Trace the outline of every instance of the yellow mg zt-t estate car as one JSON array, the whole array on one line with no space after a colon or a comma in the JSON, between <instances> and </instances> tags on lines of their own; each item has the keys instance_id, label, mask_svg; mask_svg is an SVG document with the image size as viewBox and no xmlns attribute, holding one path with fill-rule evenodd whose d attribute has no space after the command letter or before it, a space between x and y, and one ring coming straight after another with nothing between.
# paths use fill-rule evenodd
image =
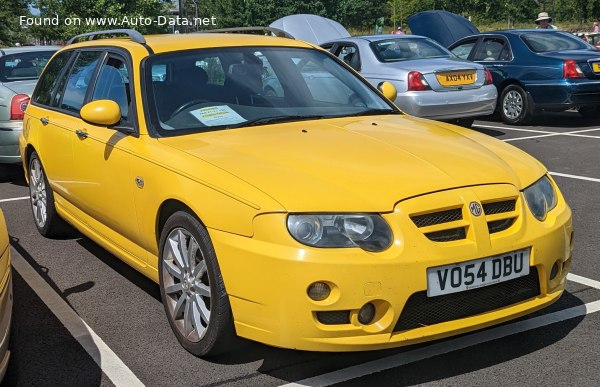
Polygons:
<instances>
[{"instance_id":1,"label":"yellow mg zt-t estate car","mask_svg":"<svg viewBox=\"0 0 600 387\"><path fill-rule=\"evenodd\" d=\"M335 57L304 42L282 37L219 33L143 36L131 29L87 34L84 42L68 44L52 58L43 73L26 112L20 148L29 185L35 225L44 236L56 235L67 222L159 285L168 321L181 344L194 355L210 355L230 349L236 335L274 346L319 351L350 351L388 348L436 339L479 329L530 313L556 301L564 290L572 253L571 212L545 167L525 153L505 143L470 130L404 115L385 96L393 98L393 85L381 84L382 94ZM278 84L282 93L269 93L264 86ZM94 39L121 32L130 36Z\"/></svg>"}]
</instances>

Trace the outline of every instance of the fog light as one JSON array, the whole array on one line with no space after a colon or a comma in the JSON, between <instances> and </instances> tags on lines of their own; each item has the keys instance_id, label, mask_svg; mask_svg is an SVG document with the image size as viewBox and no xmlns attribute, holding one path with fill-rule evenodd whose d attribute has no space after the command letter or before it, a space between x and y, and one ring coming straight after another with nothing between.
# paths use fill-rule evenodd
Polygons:
<instances>
[{"instance_id":1,"label":"fog light","mask_svg":"<svg viewBox=\"0 0 600 387\"><path fill-rule=\"evenodd\" d=\"M556 261L552 267L550 275L550 280L552 280L557 276L559 269L559 267Z\"/></svg>"},{"instance_id":2,"label":"fog light","mask_svg":"<svg viewBox=\"0 0 600 387\"><path fill-rule=\"evenodd\" d=\"M331 290L328 284L323 282L315 282L309 286L307 293L310 298L315 301L321 301L326 299L331 294Z\"/></svg>"},{"instance_id":3,"label":"fog light","mask_svg":"<svg viewBox=\"0 0 600 387\"><path fill-rule=\"evenodd\" d=\"M361 324L366 325L372 322L373 319L375 314L375 306L371 303L366 303L359 311L358 316L358 320Z\"/></svg>"}]
</instances>

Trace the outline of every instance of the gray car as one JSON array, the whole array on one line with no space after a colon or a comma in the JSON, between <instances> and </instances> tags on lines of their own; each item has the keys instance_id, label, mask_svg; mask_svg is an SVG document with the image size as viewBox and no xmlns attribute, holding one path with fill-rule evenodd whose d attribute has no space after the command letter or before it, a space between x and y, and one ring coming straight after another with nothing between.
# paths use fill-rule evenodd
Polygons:
<instances>
[{"instance_id":1,"label":"gray car","mask_svg":"<svg viewBox=\"0 0 600 387\"><path fill-rule=\"evenodd\" d=\"M36 83L46 63L58 48L54 46L26 46L22 47L0 48L0 163L20 163L18 140L23 124L23 114Z\"/></svg>"},{"instance_id":2,"label":"gray car","mask_svg":"<svg viewBox=\"0 0 600 387\"><path fill-rule=\"evenodd\" d=\"M323 43L323 37L314 40L310 43L319 44L352 67L371 83L376 86L385 81L391 82L397 89L396 105L406 113L421 117L452 122L470 127L475 117L492 114L496 107L497 91L492 82L491 73L482 65L459 58L431 39L415 35L382 35L351 37L346 31L340 31L340 24L319 16L292 15L274 22L270 26L283 29L295 37L312 39L301 31L311 31L317 36L321 30L328 40Z\"/></svg>"}]
</instances>

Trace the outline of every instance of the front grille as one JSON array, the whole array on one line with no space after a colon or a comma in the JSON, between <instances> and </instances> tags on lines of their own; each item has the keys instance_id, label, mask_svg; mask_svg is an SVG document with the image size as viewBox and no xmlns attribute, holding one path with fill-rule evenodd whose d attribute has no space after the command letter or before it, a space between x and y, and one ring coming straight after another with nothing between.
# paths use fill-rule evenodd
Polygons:
<instances>
[{"instance_id":1,"label":"front grille","mask_svg":"<svg viewBox=\"0 0 600 387\"><path fill-rule=\"evenodd\" d=\"M416 293L410 296L393 331L402 331L436 324L468 317L488 312L536 297L540 294L540 290L538 274L536 267L530 267L530 275L489 286L441 296L428 297L426 291Z\"/></svg>"},{"instance_id":2,"label":"front grille","mask_svg":"<svg viewBox=\"0 0 600 387\"><path fill-rule=\"evenodd\" d=\"M321 323L325 325L331 325L350 324L350 310L342 310L340 311L326 311L316 312L317 320Z\"/></svg>"},{"instance_id":3,"label":"front grille","mask_svg":"<svg viewBox=\"0 0 600 387\"><path fill-rule=\"evenodd\" d=\"M457 228L446 230L434 232L426 233L425 236L429 239L436 242L446 242L465 239L466 235L464 227L459 227L461 228Z\"/></svg>"},{"instance_id":4,"label":"front grille","mask_svg":"<svg viewBox=\"0 0 600 387\"><path fill-rule=\"evenodd\" d=\"M485 214L488 215L511 212L515 210L516 200L512 199L510 200L502 201L498 202L488 203L483 204L483 209Z\"/></svg>"},{"instance_id":5,"label":"front grille","mask_svg":"<svg viewBox=\"0 0 600 387\"><path fill-rule=\"evenodd\" d=\"M488 222L488 229L490 234L499 232L508 229L514 222L514 218L508 218L510 219L506 219Z\"/></svg>"},{"instance_id":6,"label":"front grille","mask_svg":"<svg viewBox=\"0 0 600 387\"><path fill-rule=\"evenodd\" d=\"M411 218L415 225L420 228L459 220L462 220L462 210L459 208L456 209L448 210L431 213L428 214L411 216Z\"/></svg>"}]
</instances>

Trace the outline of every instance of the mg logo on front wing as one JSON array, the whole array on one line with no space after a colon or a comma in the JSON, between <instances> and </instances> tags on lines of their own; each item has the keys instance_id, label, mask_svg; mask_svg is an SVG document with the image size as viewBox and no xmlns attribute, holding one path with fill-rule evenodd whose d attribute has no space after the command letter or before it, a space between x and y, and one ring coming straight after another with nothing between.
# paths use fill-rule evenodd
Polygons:
<instances>
[{"instance_id":1,"label":"mg logo on front wing","mask_svg":"<svg viewBox=\"0 0 600 387\"><path fill-rule=\"evenodd\" d=\"M470 212L475 216L480 216L482 213L483 212L482 207L478 202L472 201L469 205Z\"/></svg>"}]
</instances>

